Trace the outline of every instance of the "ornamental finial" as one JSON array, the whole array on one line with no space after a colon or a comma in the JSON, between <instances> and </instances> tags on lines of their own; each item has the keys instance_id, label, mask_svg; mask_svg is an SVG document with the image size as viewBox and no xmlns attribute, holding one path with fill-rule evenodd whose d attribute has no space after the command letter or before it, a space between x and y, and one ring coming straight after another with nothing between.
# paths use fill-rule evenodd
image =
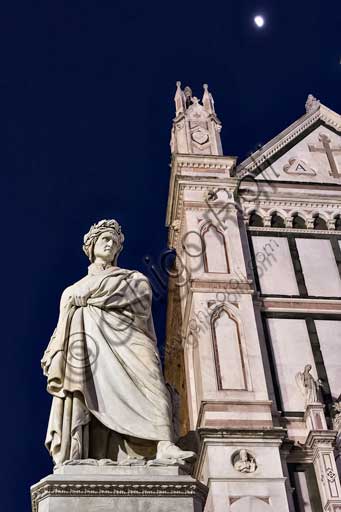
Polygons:
<instances>
[{"instance_id":1,"label":"ornamental finial","mask_svg":"<svg viewBox=\"0 0 341 512\"><path fill-rule=\"evenodd\" d=\"M311 94L309 94L307 98L307 100L305 104L305 108L307 113L311 113L315 111L319 108L320 104L320 101Z\"/></svg>"}]
</instances>

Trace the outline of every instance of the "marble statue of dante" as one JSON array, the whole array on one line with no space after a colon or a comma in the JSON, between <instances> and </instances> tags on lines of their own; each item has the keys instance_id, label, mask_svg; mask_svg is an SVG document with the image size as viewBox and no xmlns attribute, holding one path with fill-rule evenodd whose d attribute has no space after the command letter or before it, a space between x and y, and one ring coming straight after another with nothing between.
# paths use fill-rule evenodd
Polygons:
<instances>
[{"instance_id":1,"label":"marble statue of dante","mask_svg":"<svg viewBox=\"0 0 341 512\"><path fill-rule=\"evenodd\" d=\"M307 364L302 372L298 372L296 375L296 382L301 392L305 399L305 407L311 404L317 403L321 403L320 391L320 387L322 387L322 382L319 380L315 380L313 376L310 373L312 366L309 364Z\"/></svg>"},{"instance_id":2,"label":"marble statue of dante","mask_svg":"<svg viewBox=\"0 0 341 512\"><path fill-rule=\"evenodd\" d=\"M91 227L89 232L85 235L83 249L91 262L86 276L65 290L61 297L59 321L42 359L42 367L47 379L47 390L53 397L46 439L46 445L55 463L91 458L95 459L128 460L147 458L188 460L194 457L194 452L182 450L173 443L172 416L170 396L163 377L151 313L152 292L147 277L136 271L122 269L117 266L117 258L123 247L124 236L118 223L114 220L102 220Z\"/></svg>"}]
</instances>

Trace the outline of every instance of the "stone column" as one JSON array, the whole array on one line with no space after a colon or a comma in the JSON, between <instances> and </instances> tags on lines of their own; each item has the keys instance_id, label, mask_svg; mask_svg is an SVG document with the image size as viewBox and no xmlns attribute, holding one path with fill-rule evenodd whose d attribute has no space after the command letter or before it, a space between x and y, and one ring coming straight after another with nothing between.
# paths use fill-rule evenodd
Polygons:
<instances>
[{"instance_id":1,"label":"stone column","mask_svg":"<svg viewBox=\"0 0 341 512\"><path fill-rule=\"evenodd\" d=\"M312 459L319 488L322 505L325 512L341 512L341 488L334 455L334 446L337 433L334 431L320 430L321 431L311 430L307 438L305 447L312 452Z\"/></svg>"}]
</instances>

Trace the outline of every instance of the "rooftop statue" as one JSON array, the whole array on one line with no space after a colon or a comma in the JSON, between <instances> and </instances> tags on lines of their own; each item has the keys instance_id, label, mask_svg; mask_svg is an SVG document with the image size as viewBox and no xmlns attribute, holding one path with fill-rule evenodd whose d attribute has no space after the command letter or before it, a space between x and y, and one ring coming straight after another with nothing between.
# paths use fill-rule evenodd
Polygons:
<instances>
[{"instance_id":1,"label":"rooftop statue","mask_svg":"<svg viewBox=\"0 0 341 512\"><path fill-rule=\"evenodd\" d=\"M47 390L53 397L46 439L46 446L56 464L87 459L107 459L121 462L150 459L167 460L188 460L194 457L194 452L180 450L174 443L172 427L172 412L170 396L163 377L151 313L152 292L147 277L136 271L123 269L117 266L117 258L123 247L124 237L119 224L114 220L103 220L92 226L84 238L83 249L91 262L87 275L64 291L61 298L59 320L42 360L42 367L47 379Z\"/></svg>"}]
</instances>

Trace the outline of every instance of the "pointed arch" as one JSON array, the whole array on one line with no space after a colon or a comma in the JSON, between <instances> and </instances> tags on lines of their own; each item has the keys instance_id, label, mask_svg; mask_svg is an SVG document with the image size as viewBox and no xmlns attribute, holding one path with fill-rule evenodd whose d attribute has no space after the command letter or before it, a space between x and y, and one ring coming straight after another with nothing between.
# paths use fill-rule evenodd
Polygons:
<instances>
[{"instance_id":1,"label":"pointed arch","mask_svg":"<svg viewBox=\"0 0 341 512\"><path fill-rule=\"evenodd\" d=\"M268 215L271 216L275 213L284 219L285 218L288 216L288 213L282 209L277 207L273 207L268 211Z\"/></svg>"},{"instance_id":2,"label":"pointed arch","mask_svg":"<svg viewBox=\"0 0 341 512\"><path fill-rule=\"evenodd\" d=\"M214 310L211 317L211 327L214 357L218 389L221 390L243 390L247 389L247 383L244 357L241 337L241 333L239 321L226 305L223 304Z\"/></svg>"},{"instance_id":3,"label":"pointed arch","mask_svg":"<svg viewBox=\"0 0 341 512\"><path fill-rule=\"evenodd\" d=\"M255 210L251 212L250 211L249 222L249 226L252 227L263 227L264 225L263 219Z\"/></svg>"},{"instance_id":4,"label":"pointed arch","mask_svg":"<svg viewBox=\"0 0 341 512\"><path fill-rule=\"evenodd\" d=\"M327 222L323 216L319 213L317 213L313 215L313 225L314 229L319 230L326 230L328 229Z\"/></svg>"},{"instance_id":5,"label":"pointed arch","mask_svg":"<svg viewBox=\"0 0 341 512\"><path fill-rule=\"evenodd\" d=\"M230 273L230 269L226 245L225 236L218 228L211 223L206 223L201 230L201 238L203 246L203 256L204 270L205 272L226 273Z\"/></svg>"},{"instance_id":6,"label":"pointed arch","mask_svg":"<svg viewBox=\"0 0 341 512\"><path fill-rule=\"evenodd\" d=\"M280 228L284 228L285 226L285 224L284 217L281 215L276 211L274 211L271 215L271 227Z\"/></svg>"},{"instance_id":7,"label":"pointed arch","mask_svg":"<svg viewBox=\"0 0 341 512\"><path fill-rule=\"evenodd\" d=\"M292 227L296 229L307 229L307 226L306 221L302 214L296 212L292 214L293 223L292 221Z\"/></svg>"}]
</instances>

